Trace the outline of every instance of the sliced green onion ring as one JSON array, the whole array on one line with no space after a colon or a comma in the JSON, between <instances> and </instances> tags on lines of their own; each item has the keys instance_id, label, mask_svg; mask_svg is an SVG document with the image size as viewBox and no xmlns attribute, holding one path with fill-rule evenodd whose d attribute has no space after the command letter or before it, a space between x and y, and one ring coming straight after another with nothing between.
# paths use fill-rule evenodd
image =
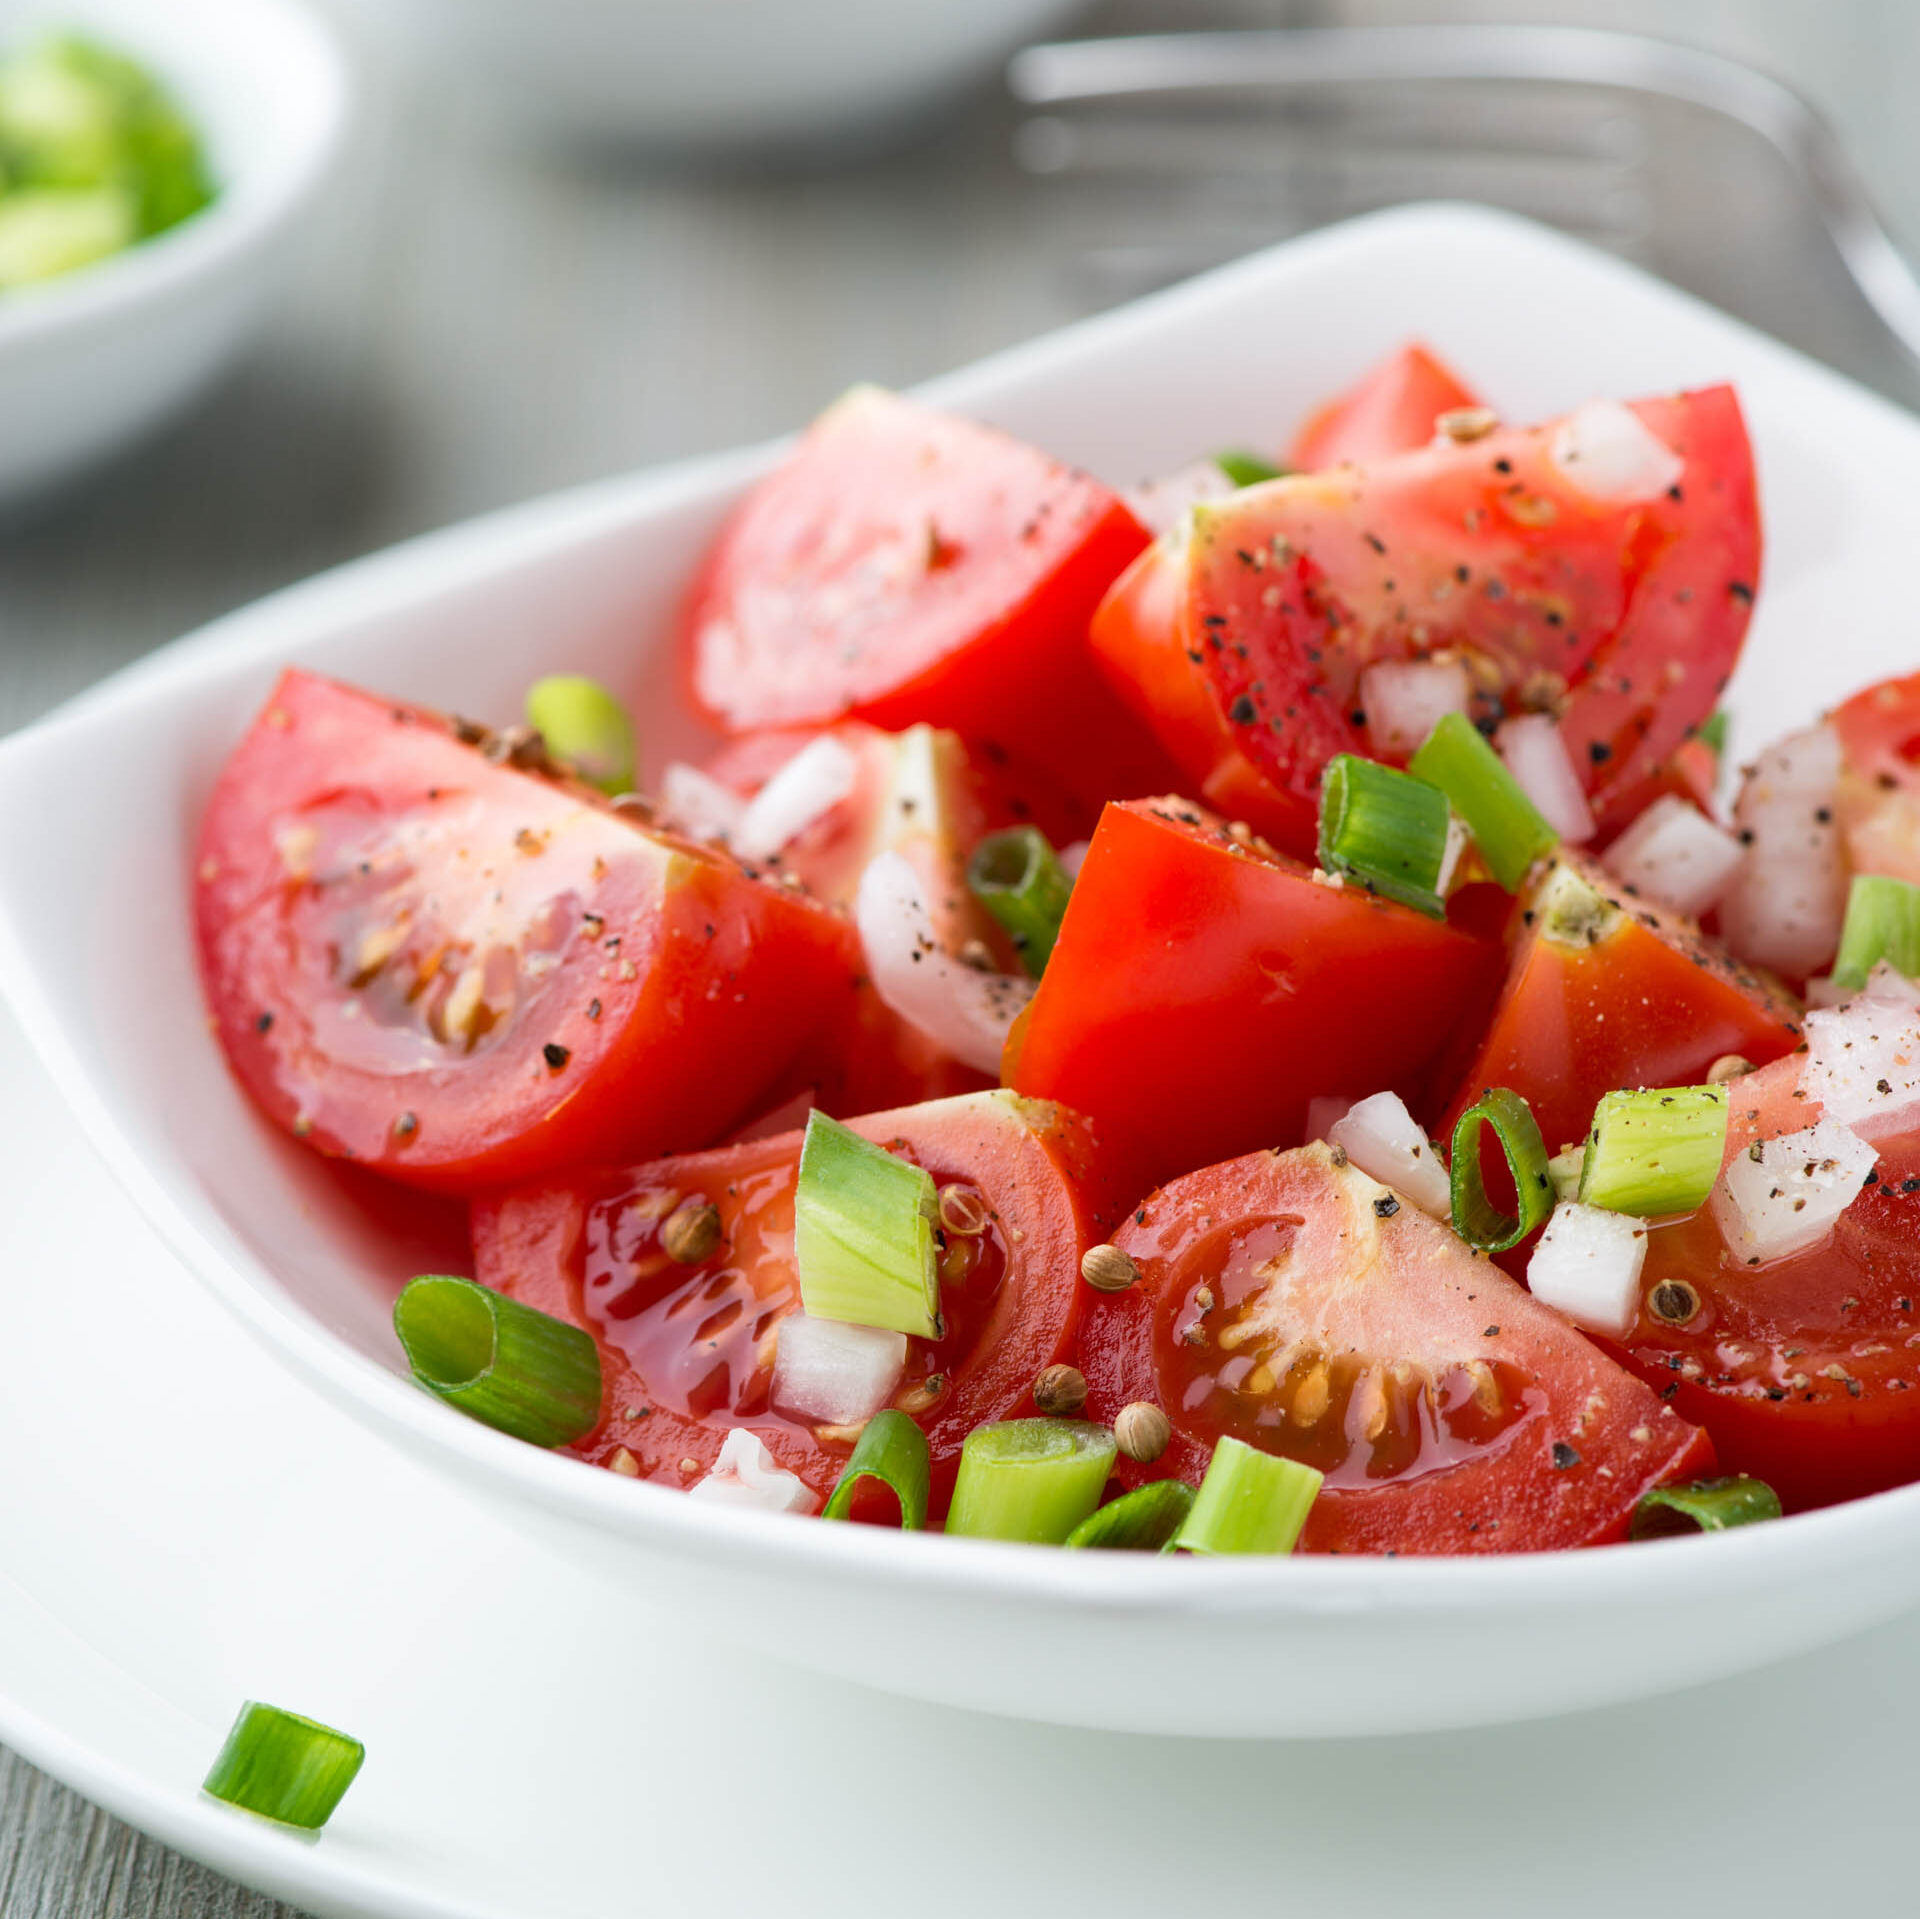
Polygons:
<instances>
[{"instance_id":1,"label":"sliced green onion ring","mask_svg":"<svg viewBox=\"0 0 1920 1919\"><path fill-rule=\"evenodd\" d=\"M243 1706L202 1787L208 1795L259 1816L312 1832L324 1826L359 1772L365 1757L364 1745L344 1733L280 1708L250 1701Z\"/></svg>"},{"instance_id":2,"label":"sliced green onion ring","mask_svg":"<svg viewBox=\"0 0 1920 1919\"><path fill-rule=\"evenodd\" d=\"M926 1436L909 1415L890 1407L873 1415L863 1428L847 1464L832 1489L821 1516L829 1520L846 1519L858 1481L868 1478L879 1480L893 1492L899 1504L901 1530L924 1530L929 1499L930 1451Z\"/></svg>"},{"instance_id":3,"label":"sliced green onion ring","mask_svg":"<svg viewBox=\"0 0 1920 1919\"><path fill-rule=\"evenodd\" d=\"M1508 893L1517 892L1534 863L1558 845L1558 837L1486 739L1463 713L1444 714L1410 762L1409 772L1441 790L1471 832L1489 872Z\"/></svg>"},{"instance_id":4,"label":"sliced green onion ring","mask_svg":"<svg viewBox=\"0 0 1920 1919\"><path fill-rule=\"evenodd\" d=\"M579 1440L600 1421L601 1368L596 1342L584 1330L464 1278L425 1274L410 1281L396 1300L392 1320L417 1382L467 1415L510 1435L546 1448Z\"/></svg>"},{"instance_id":5,"label":"sliced green onion ring","mask_svg":"<svg viewBox=\"0 0 1920 1919\"><path fill-rule=\"evenodd\" d=\"M1630 1527L1631 1538L1638 1540L1697 1531L1708 1532L1782 1517L1781 1501L1771 1487L1761 1480L1739 1476L1657 1488L1643 1496L1635 1508Z\"/></svg>"},{"instance_id":6,"label":"sliced green onion ring","mask_svg":"<svg viewBox=\"0 0 1920 1919\"><path fill-rule=\"evenodd\" d=\"M1503 1251L1517 1244L1546 1222L1555 1204L1556 1194L1548 1155L1537 1123L1525 1099L1509 1088L1491 1088L1461 1116L1454 1129L1451 1144L1451 1206L1454 1231L1471 1244L1485 1251ZM1483 1127L1492 1129L1511 1173L1519 1208L1518 1215L1502 1214L1487 1195L1482 1164Z\"/></svg>"},{"instance_id":7,"label":"sliced green onion ring","mask_svg":"<svg viewBox=\"0 0 1920 1919\"><path fill-rule=\"evenodd\" d=\"M1238 489L1284 477L1286 470L1258 455L1241 449L1228 449L1212 455L1213 463Z\"/></svg>"},{"instance_id":8,"label":"sliced green onion ring","mask_svg":"<svg viewBox=\"0 0 1920 1919\"><path fill-rule=\"evenodd\" d=\"M988 835L980 841L968 863L967 876L970 890L1010 937L1028 974L1040 978L1053 949L1073 886L1045 835L1029 824Z\"/></svg>"},{"instance_id":9,"label":"sliced green onion ring","mask_svg":"<svg viewBox=\"0 0 1920 1919\"><path fill-rule=\"evenodd\" d=\"M1061 1545L1095 1509L1117 1456L1117 1444L1111 1428L1083 1420L1035 1418L978 1426L965 1441L946 1529L950 1535Z\"/></svg>"},{"instance_id":10,"label":"sliced green onion ring","mask_svg":"<svg viewBox=\"0 0 1920 1919\"><path fill-rule=\"evenodd\" d=\"M935 1240L937 1193L931 1175L815 1109L808 1118L796 1185L794 1255L806 1314L931 1339L941 1334Z\"/></svg>"},{"instance_id":11,"label":"sliced green onion ring","mask_svg":"<svg viewBox=\"0 0 1920 1919\"><path fill-rule=\"evenodd\" d=\"M1704 1204L1720 1174L1729 1123L1728 1087L1721 1085L1611 1092L1599 1101L1586 1147L1578 1196L1582 1204L1647 1218L1689 1212Z\"/></svg>"},{"instance_id":12,"label":"sliced green onion ring","mask_svg":"<svg viewBox=\"0 0 1920 1919\"><path fill-rule=\"evenodd\" d=\"M636 770L635 736L626 708L604 686L586 676L561 674L544 677L528 690L525 705L527 722L539 732L551 756L570 765L581 779L612 795L632 791Z\"/></svg>"},{"instance_id":13,"label":"sliced green onion ring","mask_svg":"<svg viewBox=\"0 0 1920 1919\"><path fill-rule=\"evenodd\" d=\"M1161 1551L1169 1547L1191 1511L1197 1493L1183 1481L1169 1480L1145 1484L1093 1512L1068 1535L1064 1543L1069 1548Z\"/></svg>"},{"instance_id":14,"label":"sliced green onion ring","mask_svg":"<svg viewBox=\"0 0 1920 1919\"><path fill-rule=\"evenodd\" d=\"M1352 755L1336 755L1327 762L1322 786L1318 857L1321 868L1434 918L1444 919L1446 909L1437 889L1447 850L1449 808L1446 796L1435 787L1408 774Z\"/></svg>"},{"instance_id":15,"label":"sliced green onion ring","mask_svg":"<svg viewBox=\"0 0 1920 1919\"><path fill-rule=\"evenodd\" d=\"M1851 993L1864 986L1875 964L1884 960L1909 979L1920 978L1920 887L1893 877L1861 874L1852 879L1838 951L1831 974L1836 987Z\"/></svg>"},{"instance_id":16,"label":"sliced green onion ring","mask_svg":"<svg viewBox=\"0 0 1920 1919\"><path fill-rule=\"evenodd\" d=\"M1210 1555L1247 1554L1286 1554L1292 1552L1323 1483L1323 1474L1296 1461L1257 1450L1230 1436L1219 1439L1192 1509L1175 1538L1175 1549Z\"/></svg>"}]
</instances>

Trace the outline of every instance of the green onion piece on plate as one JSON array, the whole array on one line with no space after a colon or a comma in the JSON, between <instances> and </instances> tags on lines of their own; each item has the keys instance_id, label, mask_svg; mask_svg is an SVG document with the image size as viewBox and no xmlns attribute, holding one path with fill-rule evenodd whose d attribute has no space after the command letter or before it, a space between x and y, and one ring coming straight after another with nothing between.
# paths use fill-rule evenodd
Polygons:
<instances>
[{"instance_id":1,"label":"green onion piece on plate","mask_svg":"<svg viewBox=\"0 0 1920 1919\"><path fill-rule=\"evenodd\" d=\"M1548 1156L1537 1123L1525 1099L1508 1088L1491 1088L1459 1118L1451 1140L1451 1213L1455 1233L1485 1251L1502 1251L1514 1246L1547 1221L1557 1199ZM1518 1213L1508 1216L1493 1205L1486 1188L1482 1163L1483 1128L1491 1128L1509 1169L1517 1197Z\"/></svg>"},{"instance_id":2,"label":"green onion piece on plate","mask_svg":"<svg viewBox=\"0 0 1920 1919\"><path fill-rule=\"evenodd\" d=\"M1218 1441L1192 1509L1173 1542L1176 1549L1205 1554L1286 1554L1292 1552L1323 1483L1323 1474L1296 1461L1262 1452L1228 1436Z\"/></svg>"},{"instance_id":3,"label":"green onion piece on plate","mask_svg":"<svg viewBox=\"0 0 1920 1919\"><path fill-rule=\"evenodd\" d=\"M366 1754L362 1743L325 1725L275 1707L246 1701L204 1783L204 1792L217 1799L275 1822L313 1832L324 1826L359 1772Z\"/></svg>"},{"instance_id":4,"label":"green onion piece on plate","mask_svg":"<svg viewBox=\"0 0 1920 1919\"><path fill-rule=\"evenodd\" d=\"M977 1427L965 1440L946 1528L947 1534L1055 1545L1063 1544L1095 1509L1117 1456L1117 1443L1110 1427L1080 1420L1034 1418Z\"/></svg>"},{"instance_id":5,"label":"green onion piece on plate","mask_svg":"<svg viewBox=\"0 0 1920 1919\"><path fill-rule=\"evenodd\" d=\"M1717 757L1724 756L1729 728L1729 715L1723 707L1714 711L1694 729L1694 736L1704 743Z\"/></svg>"},{"instance_id":6,"label":"green onion piece on plate","mask_svg":"<svg viewBox=\"0 0 1920 1919\"><path fill-rule=\"evenodd\" d=\"M1611 1092L1599 1100L1585 1153L1578 1199L1586 1205L1646 1218L1692 1211L1706 1201L1720 1173L1729 1123L1728 1088L1724 1085Z\"/></svg>"},{"instance_id":7,"label":"green onion piece on plate","mask_svg":"<svg viewBox=\"0 0 1920 1919\"><path fill-rule=\"evenodd\" d=\"M1442 791L1469 828L1489 872L1507 892L1517 892L1534 863L1559 843L1556 835L1483 735L1463 713L1444 714L1412 759L1408 771Z\"/></svg>"},{"instance_id":8,"label":"green onion piece on plate","mask_svg":"<svg viewBox=\"0 0 1920 1919\"><path fill-rule=\"evenodd\" d=\"M1449 808L1446 796L1436 787L1403 772L1351 755L1337 755L1327 762L1322 785L1318 857L1320 867L1439 920L1445 918L1445 906L1437 891L1447 848Z\"/></svg>"},{"instance_id":9,"label":"green onion piece on plate","mask_svg":"<svg viewBox=\"0 0 1920 1919\"><path fill-rule=\"evenodd\" d=\"M1636 1506L1630 1526L1631 1538L1642 1539L1696 1531L1713 1531L1782 1517L1782 1508L1778 1496L1764 1481L1741 1476L1657 1488L1643 1496Z\"/></svg>"},{"instance_id":10,"label":"green onion piece on plate","mask_svg":"<svg viewBox=\"0 0 1920 1919\"><path fill-rule=\"evenodd\" d=\"M1169 1547L1192 1509L1197 1494L1184 1481L1170 1480L1145 1484L1093 1512L1070 1533L1064 1543L1068 1548L1079 1548L1160 1551Z\"/></svg>"},{"instance_id":11,"label":"green onion piece on plate","mask_svg":"<svg viewBox=\"0 0 1920 1919\"><path fill-rule=\"evenodd\" d=\"M527 722L539 732L552 756L570 765L581 779L611 795L631 792L637 769L634 731L624 706L603 686L586 676L561 674L541 678L528 691L525 704Z\"/></svg>"},{"instance_id":12,"label":"green onion piece on plate","mask_svg":"<svg viewBox=\"0 0 1920 1919\"><path fill-rule=\"evenodd\" d=\"M1055 943L1073 886L1047 838L1030 824L987 835L980 842L968 863L967 876L972 893L1009 935L1028 973L1037 979L1042 973Z\"/></svg>"},{"instance_id":13,"label":"green onion piece on plate","mask_svg":"<svg viewBox=\"0 0 1920 1919\"><path fill-rule=\"evenodd\" d=\"M1884 960L1909 979L1920 978L1920 887L1895 878L1861 874L1852 879L1833 977L1835 985L1848 993L1864 986L1875 964Z\"/></svg>"},{"instance_id":14,"label":"green onion piece on plate","mask_svg":"<svg viewBox=\"0 0 1920 1919\"><path fill-rule=\"evenodd\" d=\"M501 1431L543 1447L560 1447L582 1437L598 1423L601 1409L601 1367L596 1343L584 1330L464 1278L428 1274L409 1281L394 1305L394 1326L417 1382L462 1412Z\"/></svg>"},{"instance_id":15,"label":"green onion piece on plate","mask_svg":"<svg viewBox=\"0 0 1920 1919\"><path fill-rule=\"evenodd\" d=\"M938 1200L931 1175L815 1109L810 1115L802 1149L795 1199L795 1254L804 1310L811 1316L935 1339L941 1330L934 1234Z\"/></svg>"},{"instance_id":16,"label":"green onion piece on plate","mask_svg":"<svg viewBox=\"0 0 1920 1919\"><path fill-rule=\"evenodd\" d=\"M822 1512L826 1520L846 1519L857 1482L868 1477L882 1481L897 1496L902 1530L919 1530L925 1527L930 1481L930 1449L924 1433L906 1413L889 1407L873 1415L863 1428L847 1464L835 1484Z\"/></svg>"},{"instance_id":17,"label":"green onion piece on plate","mask_svg":"<svg viewBox=\"0 0 1920 1919\"><path fill-rule=\"evenodd\" d=\"M1286 470L1258 455L1239 449L1228 449L1212 455L1213 463L1238 489L1284 477Z\"/></svg>"}]
</instances>

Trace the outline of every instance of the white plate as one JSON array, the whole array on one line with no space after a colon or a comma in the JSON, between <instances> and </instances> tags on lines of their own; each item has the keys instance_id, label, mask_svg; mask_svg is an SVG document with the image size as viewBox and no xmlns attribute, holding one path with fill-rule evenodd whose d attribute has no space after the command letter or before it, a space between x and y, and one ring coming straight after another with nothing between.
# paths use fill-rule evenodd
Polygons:
<instances>
[{"instance_id":1,"label":"white plate","mask_svg":"<svg viewBox=\"0 0 1920 1919\"><path fill-rule=\"evenodd\" d=\"M1840 1874L1850 1909L1899 1913L1911 1905L1910 1730L1920 1711L1920 1620L1741 1681L1464 1742L1454 1735L1296 1745L1093 1737L891 1699L703 1640L518 1537L283 1373L169 1256L100 1169L3 1011L0 1015L0 1739L166 1842L308 1911L382 1919L851 1919L898 1911L935 1919L1033 1911L1138 1919L1216 1908L1477 1919L1503 1888L1557 1919L1618 1919L1621 1863L1673 1911L1715 1916L1745 1897L1781 1911L1830 1911ZM196 1788L240 1699L257 1694L349 1726L368 1744L368 1765L327 1832L311 1845L206 1802ZM1216 1696L1240 1679L1197 1641L1188 1683Z\"/></svg>"},{"instance_id":2,"label":"white plate","mask_svg":"<svg viewBox=\"0 0 1920 1919\"><path fill-rule=\"evenodd\" d=\"M542 1539L676 1615L809 1665L932 1699L1088 1726L1278 1737L1458 1726L1563 1710L1738 1670L1889 1616L1920 1596L1920 1487L1740 1534L1597 1553L1450 1561L1319 1559L1208 1564L1048 1552L829 1526L717 1508L518 1446L430 1401L400 1376L385 1300L408 1261L342 1213L315 1161L256 1123L204 1035L186 931L188 841L212 772L287 658L467 712L508 715L532 674L562 662L631 683L637 650L663 630L689 564L741 482L774 456L764 449L563 496L396 550L276 597L150 660L0 748L0 817L17 823L0 846L0 982L109 1165L178 1253L252 1329L339 1403ZM1541 416L1598 391L1624 393L1732 376L1742 384L1759 446L1774 543L1736 711L1744 739L1793 723L1824 698L1913 658L1906 570L1920 490L1920 427L1885 403L1608 259L1498 215L1439 208L1384 216L1312 238L956 375L932 391L1117 480L1165 469L1208 444L1277 442L1302 408L1412 330L1424 333L1516 414ZM649 738L671 737L670 664L656 652L641 709ZM1194 1683L1198 1648L1227 1684Z\"/></svg>"}]
</instances>

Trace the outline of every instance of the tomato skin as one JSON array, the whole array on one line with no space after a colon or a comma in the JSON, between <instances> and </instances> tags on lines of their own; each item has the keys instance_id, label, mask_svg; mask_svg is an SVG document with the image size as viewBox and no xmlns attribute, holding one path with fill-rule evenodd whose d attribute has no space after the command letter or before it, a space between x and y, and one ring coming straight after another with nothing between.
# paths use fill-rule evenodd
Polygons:
<instances>
[{"instance_id":1,"label":"tomato skin","mask_svg":"<svg viewBox=\"0 0 1920 1919\"><path fill-rule=\"evenodd\" d=\"M1620 1088L1698 1084L1715 1059L1732 1053L1762 1064L1792 1052L1801 1042L1794 1004L1735 962L1684 918L1632 897L1592 862L1567 854L1528 891L1500 1001L1471 1058L1460 1070L1441 1124L1441 1138L1486 1087L1507 1086L1528 1100L1550 1153L1584 1140L1600 1097ZM1579 913L1562 929L1551 903L1560 873L1578 877L1599 900L1603 932Z\"/></svg>"},{"instance_id":2,"label":"tomato skin","mask_svg":"<svg viewBox=\"0 0 1920 1919\"><path fill-rule=\"evenodd\" d=\"M1920 884L1920 674L1882 681L1861 691L1833 711L1830 721L1840 741L1843 759L1837 806L1850 866L1856 872L1889 876Z\"/></svg>"},{"instance_id":3,"label":"tomato skin","mask_svg":"<svg viewBox=\"0 0 1920 1919\"><path fill-rule=\"evenodd\" d=\"M817 1035L846 1019L858 958L846 923L787 889L752 879L726 857L643 829L573 783L490 763L439 715L290 670L224 769L205 813L196 861L195 914L202 979L218 1036L236 1076L269 1118L320 1150L417 1186L454 1193L536 1176L577 1162L712 1139L787 1091ZM512 997L500 1022L460 1044L432 1026L454 1003L444 984L505 947L511 956ZM397 942L363 966L365 940Z\"/></svg>"},{"instance_id":4,"label":"tomato skin","mask_svg":"<svg viewBox=\"0 0 1920 1919\"><path fill-rule=\"evenodd\" d=\"M1141 1271L1134 1288L1087 1301L1077 1341L1091 1418L1109 1419L1133 1399L1161 1405L1175 1427L1169 1450L1149 1467L1121 1461L1122 1480L1199 1479L1221 1433L1311 1462L1329 1475L1300 1543L1302 1551L1419 1554L1546 1550L1623 1539L1635 1502L1650 1487L1712 1470L1712 1444L1603 1353L1437 1223L1403 1202L1382 1217L1385 1190L1317 1144L1285 1153L1261 1152L1189 1175L1148 1197L1114 1238ZM1380 1394L1378 1436L1368 1440L1367 1394Z\"/></svg>"},{"instance_id":5,"label":"tomato skin","mask_svg":"<svg viewBox=\"0 0 1920 1919\"><path fill-rule=\"evenodd\" d=\"M605 1385L602 1424L573 1451L601 1465L623 1446L640 1460L644 1477L683 1486L710 1467L729 1429L751 1426L780 1464L824 1497L846 1464L851 1439L829 1439L767 1407L750 1368L728 1389L733 1400L693 1415L639 1370L612 1311L598 1312L588 1299L621 1304L607 1255L620 1217L639 1196L663 1190L711 1199L723 1215L723 1247L709 1266L687 1269L686 1285L715 1269L740 1266L770 1317L754 1338L799 1302L791 1259L792 1193L803 1135L791 1132L777 1138L529 1187L476 1202L472 1212L476 1276L481 1282L581 1326L600 1343ZM940 1372L949 1384L930 1409L914 1412L927 1434L933 1461L936 1512L944 1508L965 1435L979 1423L1032 1413L1031 1386L1040 1370L1068 1356L1085 1289L1079 1278L1080 1255L1110 1234L1120 1216L1120 1191L1090 1125L1064 1109L992 1091L850 1121L862 1135L906 1152L940 1181L967 1180L987 1199L997 1217L988 1235L1005 1274L990 1299L969 1309L948 1291L943 1303L955 1328L943 1342L913 1341L907 1383Z\"/></svg>"},{"instance_id":6,"label":"tomato skin","mask_svg":"<svg viewBox=\"0 0 1920 1919\"><path fill-rule=\"evenodd\" d=\"M1637 787L1620 793L1608 806L1606 822L1597 833L1595 842L1602 850L1655 801L1671 795L1691 804L1709 819L1719 823L1721 818L1718 797L1721 761L1711 746L1696 736L1688 736L1668 759L1655 769Z\"/></svg>"},{"instance_id":7,"label":"tomato skin","mask_svg":"<svg viewBox=\"0 0 1920 1919\"><path fill-rule=\"evenodd\" d=\"M695 703L728 732L827 723L851 716L895 731L924 721L1037 760L1090 802L1164 783L1164 760L1108 693L1085 648L1086 623L1104 591L1147 542L1147 533L1109 489L998 432L866 387L855 390L818 420L786 463L746 495L706 558L687 607L685 630Z\"/></svg>"},{"instance_id":8,"label":"tomato skin","mask_svg":"<svg viewBox=\"0 0 1920 1919\"><path fill-rule=\"evenodd\" d=\"M1489 1002L1501 961L1499 948L1354 888L1324 885L1293 860L1236 840L1217 818L1182 800L1109 804L1092 840L1042 983L1009 1042L1002 1077L1024 1093L1060 1100L1095 1119L1107 1140L1137 1157L1143 1185L1259 1145L1298 1141L1312 1097L1346 1089L1394 1086L1418 1095L1425 1070L1456 1023L1478 1016Z\"/></svg>"},{"instance_id":9,"label":"tomato skin","mask_svg":"<svg viewBox=\"0 0 1920 1919\"><path fill-rule=\"evenodd\" d=\"M1357 385L1317 409L1294 438L1284 464L1300 471L1316 471L1344 464L1364 464L1425 445L1435 437L1435 421L1444 412L1481 405L1477 396L1421 342L1411 340L1370 371Z\"/></svg>"},{"instance_id":10,"label":"tomato skin","mask_svg":"<svg viewBox=\"0 0 1920 1919\"><path fill-rule=\"evenodd\" d=\"M1311 848L1322 768L1333 754L1370 751L1357 691L1365 664L1457 648L1476 666L1475 717L1484 723L1543 705L1555 710L1598 817L1610 822L1619 797L1636 794L1716 702L1744 638L1760 556L1751 450L1730 388L1636 403L1639 420L1686 461L1676 492L1638 503L1600 502L1576 490L1552 456L1557 426L1501 431L1469 444L1440 443L1365 467L1286 477L1195 509L1188 538L1160 548L1171 577L1141 561L1094 617L1093 647L1119 691L1154 727L1196 791L1303 857Z\"/></svg>"}]
</instances>

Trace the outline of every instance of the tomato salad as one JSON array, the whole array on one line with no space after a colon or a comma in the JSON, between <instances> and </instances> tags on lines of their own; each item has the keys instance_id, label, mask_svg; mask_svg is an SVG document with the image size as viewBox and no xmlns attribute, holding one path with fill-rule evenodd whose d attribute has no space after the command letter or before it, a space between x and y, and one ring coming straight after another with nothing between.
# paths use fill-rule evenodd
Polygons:
<instances>
[{"instance_id":1,"label":"tomato salad","mask_svg":"<svg viewBox=\"0 0 1920 1919\"><path fill-rule=\"evenodd\" d=\"M1760 585L1761 535L1751 448L1730 388L1588 403L1548 423L1505 423L1426 349L1410 345L1268 455L1225 452L1122 494L1002 434L870 388L843 398L739 504L697 570L678 633L689 696L724 743L638 784L634 729L614 692L574 675L541 680L514 724L486 725L289 670L228 762L205 814L194 884L200 965L217 1038L259 1110L310 1148L470 1216L471 1273L420 1275L395 1301L395 1330L417 1380L466 1414L605 1470L722 1503L1077 1548L1403 1554L1535 1551L1746 1523L1920 1478L1920 677L1874 686L1756 758L1721 814L1721 703Z\"/></svg>"}]
</instances>

